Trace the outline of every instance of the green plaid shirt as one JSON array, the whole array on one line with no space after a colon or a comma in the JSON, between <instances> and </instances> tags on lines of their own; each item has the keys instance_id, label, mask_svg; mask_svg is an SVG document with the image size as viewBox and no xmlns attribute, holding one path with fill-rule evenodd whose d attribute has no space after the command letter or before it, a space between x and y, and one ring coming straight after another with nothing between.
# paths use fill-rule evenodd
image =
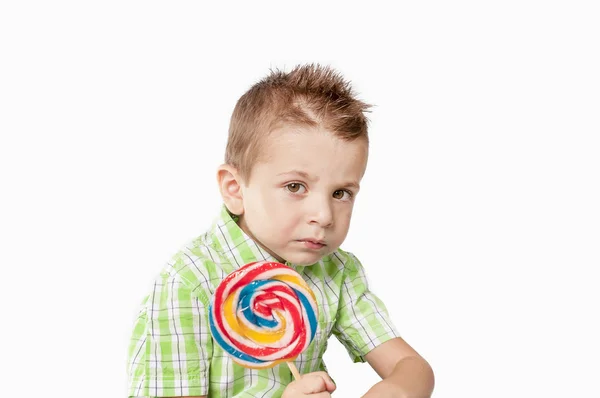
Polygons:
<instances>
[{"instance_id":1,"label":"green plaid shirt","mask_svg":"<svg viewBox=\"0 0 600 398\"><path fill-rule=\"evenodd\" d=\"M235 364L219 346L214 344L209 330L208 311L211 296L222 279L237 268L254 261L276 261L244 233L224 207L220 216L208 232L191 242L173 257L157 278L149 295L144 299L135 323L129 349L128 371L129 375L128 396L170 397L175 396L244 397L280 397L293 376L285 364L262 370L248 369ZM396 331L382 302L369 290L362 265L352 254L339 250L310 266L287 265L298 271L315 293L319 307L319 324L313 343L294 361L301 374L326 369L323 358L329 336L333 333L346 348L354 362L364 362L364 355L380 344L396 336Z\"/></svg>"}]
</instances>

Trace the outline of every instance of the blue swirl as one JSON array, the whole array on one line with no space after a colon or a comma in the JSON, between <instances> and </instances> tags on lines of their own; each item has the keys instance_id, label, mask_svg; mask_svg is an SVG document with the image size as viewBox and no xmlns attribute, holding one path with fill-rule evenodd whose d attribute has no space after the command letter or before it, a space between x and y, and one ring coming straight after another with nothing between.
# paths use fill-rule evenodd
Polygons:
<instances>
[{"instance_id":1,"label":"blue swirl","mask_svg":"<svg viewBox=\"0 0 600 398\"><path fill-rule=\"evenodd\" d=\"M254 292L266 284L274 282L271 280L257 280L250 283L243 288L240 293L240 304L243 309L243 315L252 323L261 327L272 328L278 325L277 321L263 318L255 315L250 307L250 300ZM214 340L222 349L232 356L251 363L258 364L263 364L273 362L271 361L266 361L255 358L235 348L224 341L215 324L213 310L213 303L211 302L209 306L209 325ZM295 292L307 314L311 333L310 335L309 344L313 341L317 327L317 320L311 304L307 297L301 292L290 286Z\"/></svg>"}]
</instances>

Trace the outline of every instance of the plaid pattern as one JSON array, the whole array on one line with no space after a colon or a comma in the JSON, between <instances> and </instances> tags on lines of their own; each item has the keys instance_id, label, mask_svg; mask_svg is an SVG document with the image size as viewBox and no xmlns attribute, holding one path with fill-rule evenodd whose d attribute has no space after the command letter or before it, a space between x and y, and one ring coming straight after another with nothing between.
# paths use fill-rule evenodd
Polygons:
<instances>
[{"instance_id":1,"label":"plaid pattern","mask_svg":"<svg viewBox=\"0 0 600 398\"><path fill-rule=\"evenodd\" d=\"M245 234L224 207L221 214L209 232L194 240L174 256L157 278L150 293L143 301L135 323L129 349L129 396L167 397L171 396L248 397L280 397L293 376L285 364L263 370L246 369L236 364L212 340L209 329L208 312L210 298L221 280L231 272L243 265L255 261L276 261ZM315 293L319 304L319 324L313 343L294 361L299 371L305 373L326 369L322 358L331 334L335 335L346 348L354 362L364 362L364 355L380 344L396 336L396 331L382 302L368 290L367 281L361 264L352 254L339 250L310 266L287 265L298 271Z\"/></svg>"}]
</instances>

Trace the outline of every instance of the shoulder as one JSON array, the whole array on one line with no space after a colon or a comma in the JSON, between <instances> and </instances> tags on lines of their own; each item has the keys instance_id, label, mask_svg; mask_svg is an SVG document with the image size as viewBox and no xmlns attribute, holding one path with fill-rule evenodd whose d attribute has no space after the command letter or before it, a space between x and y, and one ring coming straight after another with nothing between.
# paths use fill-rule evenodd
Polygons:
<instances>
[{"instance_id":1,"label":"shoulder","mask_svg":"<svg viewBox=\"0 0 600 398\"><path fill-rule=\"evenodd\" d=\"M352 253L338 248L336 251L322 258L320 262L316 264L316 268L313 266L309 272L324 280L329 285L337 285L340 287L349 280L353 280L363 273L361 264L357 257Z\"/></svg>"},{"instance_id":2,"label":"shoulder","mask_svg":"<svg viewBox=\"0 0 600 398\"><path fill-rule=\"evenodd\" d=\"M211 296L214 288L226 274L221 267L222 260L212 246L209 234L204 234L194 239L189 241L184 245L168 260L157 278L161 283L170 284L177 284L181 288L190 290L194 296L198 296L205 301Z\"/></svg>"},{"instance_id":3,"label":"shoulder","mask_svg":"<svg viewBox=\"0 0 600 398\"><path fill-rule=\"evenodd\" d=\"M362 269L362 265L356 256L352 253L339 248L338 249L322 260L326 267L334 267L345 274L358 272L356 270Z\"/></svg>"}]
</instances>

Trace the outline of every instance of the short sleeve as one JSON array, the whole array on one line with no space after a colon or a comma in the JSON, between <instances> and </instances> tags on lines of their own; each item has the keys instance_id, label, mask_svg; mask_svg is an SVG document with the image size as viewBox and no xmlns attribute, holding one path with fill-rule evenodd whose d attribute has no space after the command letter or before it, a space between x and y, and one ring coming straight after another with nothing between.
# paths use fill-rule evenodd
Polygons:
<instances>
[{"instance_id":1,"label":"short sleeve","mask_svg":"<svg viewBox=\"0 0 600 398\"><path fill-rule=\"evenodd\" d=\"M348 259L344 265L344 276L341 287L339 307L333 329L333 333L336 337L345 347L354 362L365 362L364 356L373 349L386 341L398 336L397 330L391 321L388 313L383 303L374 293L369 290L368 282L362 265L354 255L348 253Z\"/></svg>"},{"instance_id":2,"label":"short sleeve","mask_svg":"<svg viewBox=\"0 0 600 398\"><path fill-rule=\"evenodd\" d=\"M146 299L136 320L129 348L128 370L129 374L129 386L128 393L129 397L146 396L168 397L173 396L199 396L208 394L208 374L212 345L208 323L208 302L205 295L194 294L190 288L173 277L164 276L155 282L152 292Z\"/></svg>"}]
</instances>

